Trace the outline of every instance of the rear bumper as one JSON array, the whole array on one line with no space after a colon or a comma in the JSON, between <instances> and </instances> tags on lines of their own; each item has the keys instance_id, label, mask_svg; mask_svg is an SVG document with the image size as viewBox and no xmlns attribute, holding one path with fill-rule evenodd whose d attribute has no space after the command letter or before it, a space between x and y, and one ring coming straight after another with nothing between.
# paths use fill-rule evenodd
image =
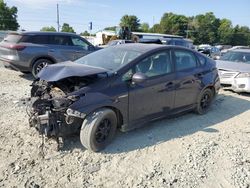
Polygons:
<instances>
[{"instance_id":1,"label":"rear bumper","mask_svg":"<svg viewBox=\"0 0 250 188\"><path fill-rule=\"evenodd\" d=\"M5 68L8 68L13 70L25 72L29 72L31 71L29 65L29 63L27 62L23 62L23 63L7 59L0 57L0 61L3 63Z\"/></svg>"}]
</instances>

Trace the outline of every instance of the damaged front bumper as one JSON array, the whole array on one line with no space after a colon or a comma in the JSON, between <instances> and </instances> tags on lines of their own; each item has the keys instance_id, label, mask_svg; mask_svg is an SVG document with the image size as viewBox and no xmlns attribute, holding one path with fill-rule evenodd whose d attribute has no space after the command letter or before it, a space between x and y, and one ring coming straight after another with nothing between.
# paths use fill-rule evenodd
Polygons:
<instances>
[{"instance_id":1,"label":"damaged front bumper","mask_svg":"<svg viewBox=\"0 0 250 188\"><path fill-rule=\"evenodd\" d=\"M68 107L75 102L65 97L53 99L43 99L36 97L32 97L30 101L27 112L29 116L29 123L31 127L35 127L39 134L44 135L47 137L53 137L57 138L76 133L80 128L82 122L86 115Z\"/></svg>"}]
</instances>

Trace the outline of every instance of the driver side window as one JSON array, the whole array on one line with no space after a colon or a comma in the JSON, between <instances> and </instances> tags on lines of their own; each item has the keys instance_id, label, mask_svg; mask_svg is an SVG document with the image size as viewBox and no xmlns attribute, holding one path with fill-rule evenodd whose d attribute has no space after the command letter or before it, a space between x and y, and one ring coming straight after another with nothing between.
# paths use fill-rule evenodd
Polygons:
<instances>
[{"instance_id":1,"label":"driver side window","mask_svg":"<svg viewBox=\"0 0 250 188\"><path fill-rule=\"evenodd\" d=\"M126 73L123 75L122 80L125 81L131 80L133 74L138 73L142 73L146 75L148 78L153 77L170 73L172 72L172 66L171 62L170 55L169 51L165 52L161 52L150 56L146 58L141 61Z\"/></svg>"},{"instance_id":2,"label":"driver side window","mask_svg":"<svg viewBox=\"0 0 250 188\"><path fill-rule=\"evenodd\" d=\"M74 46L82 47L83 49L88 50L88 47L89 45L81 39L77 37L72 37L72 42Z\"/></svg>"},{"instance_id":3,"label":"driver side window","mask_svg":"<svg viewBox=\"0 0 250 188\"><path fill-rule=\"evenodd\" d=\"M135 66L135 73L139 72L144 74L148 77L152 77L162 75L167 74L172 72L172 67L170 57L170 53L168 52L162 52L151 56L143 60Z\"/></svg>"}]
</instances>

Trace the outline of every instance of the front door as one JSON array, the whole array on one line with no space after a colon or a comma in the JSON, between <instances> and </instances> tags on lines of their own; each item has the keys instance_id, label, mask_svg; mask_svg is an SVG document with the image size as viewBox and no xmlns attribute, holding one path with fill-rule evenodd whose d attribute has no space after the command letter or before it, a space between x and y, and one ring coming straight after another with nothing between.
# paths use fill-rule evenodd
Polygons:
<instances>
[{"instance_id":1,"label":"front door","mask_svg":"<svg viewBox=\"0 0 250 188\"><path fill-rule=\"evenodd\" d=\"M131 123L142 122L149 119L153 119L162 115L172 109L174 102L174 78L173 67L171 62L170 53L168 50L163 52L157 53L143 60L137 64L134 68L133 72L135 73L139 72L144 74L147 76L147 80L139 84L131 83L129 87L129 120Z\"/></svg>"}]
</instances>

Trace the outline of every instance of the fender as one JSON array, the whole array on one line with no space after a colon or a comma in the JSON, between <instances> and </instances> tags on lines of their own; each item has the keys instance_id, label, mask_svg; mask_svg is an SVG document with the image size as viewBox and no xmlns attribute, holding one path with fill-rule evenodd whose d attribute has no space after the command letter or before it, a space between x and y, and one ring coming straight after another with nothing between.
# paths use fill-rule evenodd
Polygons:
<instances>
[{"instance_id":1,"label":"fender","mask_svg":"<svg viewBox=\"0 0 250 188\"><path fill-rule=\"evenodd\" d=\"M96 92L90 93L92 92L88 93L87 93L83 96L77 101L72 104L69 108L85 114L88 115L100 108L106 107L110 107L118 110L122 116L124 122L122 123L127 123L127 112L128 98L126 98L118 99L117 97L113 98L104 94Z\"/></svg>"}]
</instances>

